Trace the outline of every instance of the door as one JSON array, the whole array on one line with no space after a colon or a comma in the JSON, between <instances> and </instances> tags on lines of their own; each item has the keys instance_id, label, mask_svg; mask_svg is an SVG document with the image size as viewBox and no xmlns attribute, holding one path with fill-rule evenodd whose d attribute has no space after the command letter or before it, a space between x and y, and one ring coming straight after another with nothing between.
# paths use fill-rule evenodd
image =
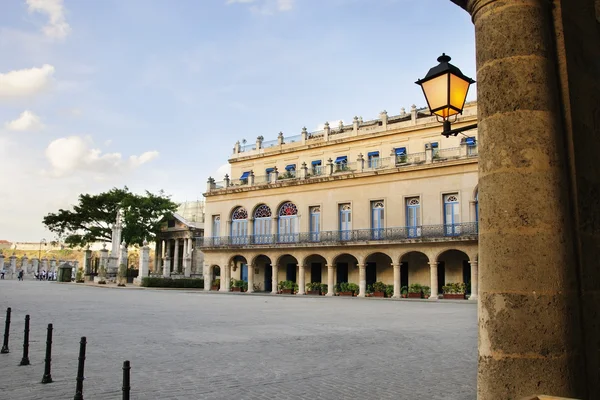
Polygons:
<instances>
[{"instance_id":1,"label":"door","mask_svg":"<svg viewBox=\"0 0 600 400\"><path fill-rule=\"evenodd\" d=\"M376 202L372 202L371 207L371 224L372 232L371 239L375 240L379 240L384 239L384 206L383 201L378 201Z\"/></svg>"},{"instance_id":2,"label":"door","mask_svg":"<svg viewBox=\"0 0 600 400\"><path fill-rule=\"evenodd\" d=\"M338 263L336 264L337 276L337 283L348 282L348 264L346 263Z\"/></svg>"},{"instance_id":3,"label":"door","mask_svg":"<svg viewBox=\"0 0 600 400\"><path fill-rule=\"evenodd\" d=\"M264 287L266 292L271 292L272 290L272 268L271 264L265 264L264 271Z\"/></svg>"},{"instance_id":4,"label":"door","mask_svg":"<svg viewBox=\"0 0 600 400\"><path fill-rule=\"evenodd\" d=\"M442 294L443 291L442 288L445 284L445 262L441 261L440 261L437 266L438 272L438 294Z\"/></svg>"},{"instance_id":5,"label":"door","mask_svg":"<svg viewBox=\"0 0 600 400\"><path fill-rule=\"evenodd\" d=\"M366 265L366 283L367 285L371 285L377 281L376 268L376 263L372 262L368 262Z\"/></svg>"},{"instance_id":6,"label":"door","mask_svg":"<svg viewBox=\"0 0 600 400\"><path fill-rule=\"evenodd\" d=\"M242 263L240 269L241 280L247 282L248 280L248 268L247 264Z\"/></svg>"},{"instance_id":7,"label":"door","mask_svg":"<svg viewBox=\"0 0 600 400\"><path fill-rule=\"evenodd\" d=\"M310 211L310 240L317 243L320 239L320 207L312 207Z\"/></svg>"},{"instance_id":8,"label":"door","mask_svg":"<svg viewBox=\"0 0 600 400\"><path fill-rule=\"evenodd\" d=\"M406 214L406 219L407 231L408 237L421 237L420 214L420 198L411 198L407 199Z\"/></svg>"},{"instance_id":9,"label":"door","mask_svg":"<svg viewBox=\"0 0 600 400\"><path fill-rule=\"evenodd\" d=\"M463 282L467 285L467 289L466 294L471 294L471 267L468 260L463 260Z\"/></svg>"},{"instance_id":10,"label":"door","mask_svg":"<svg viewBox=\"0 0 600 400\"><path fill-rule=\"evenodd\" d=\"M408 288L409 282L408 263L402 261L400 269L401 268L400 273L401 271L400 278L400 282L401 290L403 286Z\"/></svg>"},{"instance_id":11,"label":"door","mask_svg":"<svg viewBox=\"0 0 600 400\"><path fill-rule=\"evenodd\" d=\"M291 281L295 283L296 281L296 264L292 263L288 264L287 263L286 274L286 280Z\"/></svg>"},{"instance_id":12,"label":"door","mask_svg":"<svg viewBox=\"0 0 600 400\"><path fill-rule=\"evenodd\" d=\"M340 222L340 240L351 240L352 226L351 208L349 204L345 204L340 207L340 216L339 214Z\"/></svg>"},{"instance_id":13,"label":"door","mask_svg":"<svg viewBox=\"0 0 600 400\"><path fill-rule=\"evenodd\" d=\"M270 233L271 229L271 218L255 218L254 225L254 243L260 244L271 243L271 237Z\"/></svg>"},{"instance_id":14,"label":"door","mask_svg":"<svg viewBox=\"0 0 600 400\"><path fill-rule=\"evenodd\" d=\"M444 201L444 216L445 232L446 236L456 236L460 234L460 218L458 197L454 194L455 195L446 195Z\"/></svg>"},{"instance_id":15,"label":"door","mask_svg":"<svg viewBox=\"0 0 600 400\"><path fill-rule=\"evenodd\" d=\"M316 282L321 283L322 281L322 268L321 263L312 263L311 266L311 282Z\"/></svg>"},{"instance_id":16,"label":"door","mask_svg":"<svg viewBox=\"0 0 600 400\"><path fill-rule=\"evenodd\" d=\"M297 224L297 216L279 216L279 242L288 243L297 241L297 231L298 233Z\"/></svg>"}]
</instances>

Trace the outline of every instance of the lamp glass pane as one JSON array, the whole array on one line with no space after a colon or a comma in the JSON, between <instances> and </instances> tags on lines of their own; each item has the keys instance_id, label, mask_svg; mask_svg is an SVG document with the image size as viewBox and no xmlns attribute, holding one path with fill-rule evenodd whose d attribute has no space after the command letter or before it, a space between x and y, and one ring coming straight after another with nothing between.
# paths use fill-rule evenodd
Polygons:
<instances>
[{"instance_id":1,"label":"lamp glass pane","mask_svg":"<svg viewBox=\"0 0 600 400\"><path fill-rule=\"evenodd\" d=\"M462 110L465 102L470 83L459 77L454 75L450 75L450 85L451 83L450 92L450 105L459 109Z\"/></svg>"},{"instance_id":2,"label":"lamp glass pane","mask_svg":"<svg viewBox=\"0 0 600 400\"><path fill-rule=\"evenodd\" d=\"M435 110L442 107L447 106L449 101L448 96L448 74L445 74L430 80L422 83L422 87L429 104L430 110Z\"/></svg>"}]
</instances>

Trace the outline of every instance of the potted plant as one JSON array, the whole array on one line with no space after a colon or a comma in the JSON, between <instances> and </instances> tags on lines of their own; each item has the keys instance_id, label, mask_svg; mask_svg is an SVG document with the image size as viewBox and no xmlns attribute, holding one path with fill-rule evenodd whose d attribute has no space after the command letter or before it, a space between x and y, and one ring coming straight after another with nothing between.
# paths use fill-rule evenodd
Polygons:
<instances>
[{"instance_id":1,"label":"potted plant","mask_svg":"<svg viewBox=\"0 0 600 400\"><path fill-rule=\"evenodd\" d=\"M321 283L319 282L310 282L306 284L306 289L307 295L320 295L321 293Z\"/></svg>"},{"instance_id":2,"label":"potted plant","mask_svg":"<svg viewBox=\"0 0 600 400\"><path fill-rule=\"evenodd\" d=\"M387 285L382 282L376 282L372 285L372 289L373 297L385 297L385 293L387 288ZM392 294L393 292L393 286L392 288Z\"/></svg>"},{"instance_id":3,"label":"potted plant","mask_svg":"<svg viewBox=\"0 0 600 400\"><path fill-rule=\"evenodd\" d=\"M422 286L423 294L425 298L429 298L431 295L431 290L429 286Z\"/></svg>"},{"instance_id":4,"label":"potted plant","mask_svg":"<svg viewBox=\"0 0 600 400\"><path fill-rule=\"evenodd\" d=\"M75 278L76 283L84 283L84 273L83 268L79 268L76 273L76 280Z\"/></svg>"},{"instance_id":5,"label":"potted plant","mask_svg":"<svg viewBox=\"0 0 600 400\"><path fill-rule=\"evenodd\" d=\"M442 287L443 295L443 299L465 299L466 288L466 284L461 282L462 283L449 283Z\"/></svg>"},{"instance_id":6,"label":"potted plant","mask_svg":"<svg viewBox=\"0 0 600 400\"><path fill-rule=\"evenodd\" d=\"M321 283L323 284L320 285L320 289L321 295L326 295L328 292L328 286L329 285Z\"/></svg>"},{"instance_id":7,"label":"potted plant","mask_svg":"<svg viewBox=\"0 0 600 400\"><path fill-rule=\"evenodd\" d=\"M371 285L367 285L366 288L366 292L365 297L372 297L373 295L373 286Z\"/></svg>"},{"instance_id":8,"label":"potted plant","mask_svg":"<svg viewBox=\"0 0 600 400\"><path fill-rule=\"evenodd\" d=\"M293 282L288 280L284 281L279 282L279 288L282 294L294 294L294 290L297 285Z\"/></svg>"},{"instance_id":9,"label":"potted plant","mask_svg":"<svg viewBox=\"0 0 600 400\"><path fill-rule=\"evenodd\" d=\"M342 296L352 296L359 291L358 285L357 285L353 283L343 282L339 284L339 295Z\"/></svg>"},{"instance_id":10,"label":"potted plant","mask_svg":"<svg viewBox=\"0 0 600 400\"><path fill-rule=\"evenodd\" d=\"M385 291L385 293L386 297L390 298L393 297L394 291L394 286L392 285L387 285Z\"/></svg>"},{"instance_id":11,"label":"potted plant","mask_svg":"<svg viewBox=\"0 0 600 400\"><path fill-rule=\"evenodd\" d=\"M403 298L407 298L408 296L408 287L406 286L402 286L401 291L401 297Z\"/></svg>"},{"instance_id":12,"label":"potted plant","mask_svg":"<svg viewBox=\"0 0 600 400\"><path fill-rule=\"evenodd\" d=\"M213 291L218 291L220 288L220 279L218 278L216 279L215 279L211 282L211 286L210 290Z\"/></svg>"},{"instance_id":13,"label":"potted plant","mask_svg":"<svg viewBox=\"0 0 600 400\"><path fill-rule=\"evenodd\" d=\"M420 298L424 297L422 292L423 288L421 284L416 283L414 284L410 284L408 288L408 298Z\"/></svg>"},{"instance_id":14,"label":"potted plant","mask_svg":"<svg viewBox=\"0 0 600 400\"><path fill-rule=\"evenodd\" d=\"M241 280L235 280L234 278L232 288L233 293L234 292L243 292L244 285L245 281Z\"/></svg>"}]
</instances>

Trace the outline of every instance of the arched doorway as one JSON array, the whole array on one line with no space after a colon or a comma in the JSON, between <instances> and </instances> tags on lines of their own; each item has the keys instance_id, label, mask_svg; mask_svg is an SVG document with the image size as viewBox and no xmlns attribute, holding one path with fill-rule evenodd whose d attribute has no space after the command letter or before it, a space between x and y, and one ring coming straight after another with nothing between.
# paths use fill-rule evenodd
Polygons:
<instances>
[{"instance_id":1,"label":"arched doorway","mask_svg":"<svg viewBox=\"0 0 600 400\"><path fill-rule=\"evenodd\" d=\"M272 264L271 260L268 256L264 255L259 255L254 258L251 266L254 270L254 283L253 288L255 292L259 291L270 292L272 291Z\"/></svg>"},{"instance_id":2,"label":"arched doorway","mask_svg":"<svg viewBox=\"0 0 600 400\"><path fill-rule=\"evenodd\" d=\"M287 254L279 257L278 262L278 271L277 282L284 281L290 281L296 283L298 282L298 260L292 255Z\"/></svg>"},{"instance_id":3,"label":"arched doorway","mask_svg":"<svg viewBox=\"0 0 600 400\"><path fill-rule=\"evenodd\" d=\"M244 207L236 207L232 213L231 222L231 229L230 231L231 243L235 245L240 245L247 244L247 235L248 213Z\"/></svg>"},{"instance_id":4,"label":"arched doorway","mask_svg":"<svg viewBox=\"0 0 600 400\"><path fill-rule=\"evenodd\" d=\"M307 283L326 283L326 269L325 267L327 263L326 259L322 256L317 254L313 254L308 256L304 259L305 271L307 277L306 280Z\"/></svg>"},{"instance_id":5,"label":"arched doorway","mask_svg":"<svg viewBox=\"0 0 600 400\"><path fill-rule=\"evenodd\" d=\"M345 253L339 255L335 257L333 262L335 266L336 270L335 279L334 284L339 284L345 282L359 283L359 274L357 266L358 262L357 258L350 254Z\"/></svg>"},{"instance_id":6,"label":"arched doorway","mask_svg":"<svg viewBox=\"0 0 600 400\"><path fill-rule=\"evenodd\" d=\"M366 280L367 289L376 282L382 282L386 284L393 284L393 274L392 259L386 254L381 252L377 252L371 254L365 258Z\"/></svg>"},{"instance_id":7,"label":"arched doorway","mask_svg":"<svg viewBox=\"0 0 600 400\"><path fill-rule=\"evenodd\" d=\"M278 208L278 241L282 243L290 243L298 240L299 225L298 222L298 210L295 204L291 202L285 202Z\"/></svg>"},{"instance_id":8,"label":"arched doorway","mask_svg":"<svg viewBox=\"0 0 600 400\"><path fill-rule=\"evenodd\" d=\"M214 290L217 291L220 289L221 275L221 267L217 265L214 265L210 267L210 273L211 279L210 286L210 290Z\"/></svg>"},{"instance_id":9,"label":"arched doorway","mask_svg":"<svg viewBox=\"0 0 600 400\"><path fill-rule=\"evenodd\" d=\"M236 255L231 258L229 263L231 274L228 278L233 283L238 280L241 281L248 282L248 273L249 273L247 260L244 256Z\"/></svg>"},{"instance_id":10,"label":"arched doorway","mask_svg":"<svg viewBox=\"0 0 600 400\"><path fill-rule=\"evenodd\" d=\"M431 280L430 273L429 258L424 253L417 251L411 251L402 255L400 262L400 280L401 292L403 293L409 289L410 285L414 284L418 284L422 286L425 286L430 289L430 284Z\"/></svg>"},{"instance_id":11,"label":"arched doorway","mask_svg":"<svg viewBox=\"0 0 600 400\"><path fill-rule=\"evenodd\" d=\"M272 243L271 227L272 221L272 215L270 207L265 204L261 204L255 208L253 215L254 219L253 238L253 243L259 244Z\"/></svg>"},{"instance_id":12,"label":"arched doorway","mask_svg":"<svg viewBox=\"0 0 600 400\"><path fill-rule=\"evenodd\" d=\"M465 283L467 286L467 294L470 294L471 269L468 255L462 251L454 249L450 249L445 251L438 255L437 259L438 277L438 293L441 294L443 286L450 283Z\"/></svg>"}]
</instances>

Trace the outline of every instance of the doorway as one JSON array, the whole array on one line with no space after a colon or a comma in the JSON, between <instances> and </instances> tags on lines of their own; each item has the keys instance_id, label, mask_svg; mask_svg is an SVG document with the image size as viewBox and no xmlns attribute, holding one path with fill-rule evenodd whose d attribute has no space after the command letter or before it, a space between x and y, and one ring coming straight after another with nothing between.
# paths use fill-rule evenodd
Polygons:
<instances>
[{"instance_id":1,"label":"doorway","mask_svg":"<svg viewBox=\"0 0 600 400\"><path fill-rule=\"evenodd\" d=\"M376 263L374 262L370 262L366 263L366 286L374 284L377 280L376 267Z\"/></svg>"},{"instance_id":2,"label":"doorway","mask_svg":"<svg viewBox=\"0 0 600 400\"><path fill-rule=\"evenodd\" d=\"M290 263L288 265L287 263L286 276L286 280L296 283L296 264Z\"/></svg>"},{"instance_id":3,"label":"doorway","mask_svg":"<svg viewBox=\"0 0 600 400\"><path fill-rule=\"evenodd\" d=\"M321 263L312 263L311 266L311 282L316 282L321 283L322 281L322 268Z\"/></svg>"},{"instance_id":4,"label":"doorway","mask_svg":"<svg viewBox=\"0 0 600 400\"><path fill-rule=\"evenodd\" d=\"M407 287L408 289L409 281L408 277L409 275L408 266L408 262L402 262L400 268L400 287Z\"/></svg>"},{"instance_id":5,"label":"doorway","mask_svg":"<svg viewBox=\"0 0 600 400\"><path fill-rule=\"evenodd\" d=\"M271 292L272 290L272 268L271 264L265 264L264 269L264 287L266 292Z\"/></svg>"},{"instance_id":6,"label":"doorway","mask_svg":"<svg viewBox=\"0 0 600 400\"><path fill-rule=\"evenodd\" d=\"M348 263L338 263L336 264L337 276L336 274L338 284L344 282L348 282Z\"/></svg>"},{"instance_id":7,"label":"doorway","mask_svg":"<svg viewBox=\"0 0 600 400\"><path fill-rule=\"evenodd\" d=\"M445 263L444 261L440 261L437 268L438 270L438 294L442 294L442 288L445 284Z\"/></svg>"}]
</instances>

